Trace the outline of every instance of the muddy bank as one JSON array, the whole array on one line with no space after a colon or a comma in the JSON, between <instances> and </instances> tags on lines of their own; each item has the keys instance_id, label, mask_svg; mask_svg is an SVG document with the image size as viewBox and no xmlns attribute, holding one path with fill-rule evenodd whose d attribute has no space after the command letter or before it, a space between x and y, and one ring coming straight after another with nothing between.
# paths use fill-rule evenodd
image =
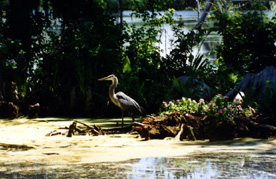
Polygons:
<instances>
[{"instance_id":1,"label":"muddy bank","mask_svg":"<svg viewBox=\"0 0 276 179\"><path fill-rule=\"evenodd\" d=\"M137 135L122 134L98 136L79 136L67 137L63 135L59 135L50 137L46 136L46 134L61 127L68 126L72 123L73 120L62 120L52 118L54 119L32 120L23 119L8 121L10 120L1 120L0 127L0 161L7 161L37 162L48 163L91 163L111 161L119 161L137 158L148 157L169 156L182 155L193 151L199 146L190 146L184 149L178 142L158 140L144 141ZM93 121L84 121L88 124L95 124ZM106 123L95 123L98 125L106 126Z\"/></svg>"},{"instance_id":2,"label":"muddy bank","mask_svg":"<svg viewBox=\"0 0 276 179\"><path fill-rule=\"evenodd\" d=\"M153 140L145 141L138 136L140 135L120 134L97 136L78 136L68 137L61 135L47 137L46 134L60 127L69 126L73 121L66 119L46 118L48 119L30 120L25 119L11 120L0 120L0 161L5 163L14 162L22 162L46 164L72 164L87 163L110 162L115 162L150 157L167 157L184 156L196 152L214 152L222 150L226 151L229 150L270 150L276 146L276 140L264 140L247 138L221 142L209 142L208 140L200 141L177 141L172 138L168 138L165 140ZM116 120L120 121L120 119L97 120L77 119L84 122L94 124L105 127L116 123ZM131 123L131 119L127 119L127 122ZM108 124L111 120L112 122Z\"/></svg>"}]
</instances>

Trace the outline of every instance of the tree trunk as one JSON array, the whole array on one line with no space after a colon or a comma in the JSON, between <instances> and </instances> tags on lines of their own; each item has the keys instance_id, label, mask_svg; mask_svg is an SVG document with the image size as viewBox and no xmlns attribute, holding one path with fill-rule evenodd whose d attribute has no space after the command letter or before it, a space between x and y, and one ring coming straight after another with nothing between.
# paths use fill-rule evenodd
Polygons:
<instances>
[{"instance_id":1,"label":"tree trunk","mask_svg":"<svg viewBox=\"0 0 276 179\"><path fill-rule=\"evenodd\" d=\"M123 25L123 4L122 0L119 0L119 4L120 18L120 24L122 28Z\"/></svg>"},{"instance_id":2,"label":"tree trunk","mask_svg":"<svg viewBox=\"0 0 276 179\"><path fill-rule=\"evenodd\" d=\"M208 2L204 10L202 15L197 24L195 28L197 29L201 29L202 26L209 12L211 7L212 7L214 0L208 0Z\"/></svg>"}]
</instances>

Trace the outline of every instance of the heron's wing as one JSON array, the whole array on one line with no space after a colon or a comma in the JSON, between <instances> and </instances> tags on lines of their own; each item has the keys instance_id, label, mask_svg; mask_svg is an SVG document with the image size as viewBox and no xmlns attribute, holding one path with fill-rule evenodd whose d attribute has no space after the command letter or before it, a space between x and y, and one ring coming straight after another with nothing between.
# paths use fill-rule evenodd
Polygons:
<instances>
[{"instance_id":1,"label":"heron's wing","mask_svg":"<svg viewBox=\"0 0 276 179\"><path fill-rule=\"evenodd\" d=\"M119 103L120 103L121 107L130 112L138 113L142 115L143 115L144 111L142 107L133 99L124 93L122 92L115 93L117 98Z\"/></svg>"}]
</instances>

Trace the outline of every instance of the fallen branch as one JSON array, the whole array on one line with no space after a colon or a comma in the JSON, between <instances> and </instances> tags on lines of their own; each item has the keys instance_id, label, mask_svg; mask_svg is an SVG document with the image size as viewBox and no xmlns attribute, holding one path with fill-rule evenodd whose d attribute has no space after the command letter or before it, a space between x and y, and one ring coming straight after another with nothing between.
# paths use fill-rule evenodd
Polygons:
<instances>
[{"instance_id":1,"label":"fallen branch","mask_svg":"<svg viewBox=\"0 0 276 179\"><path fill-rule=\"evenodd\" d=\"M135 125L139 126L143 126L144 128L145 124L138 122L133 122L134 127Z\"/></svg>"},{"instance_id":2,"label":"fallen branch","mask_svg":"<svg viewBox=\"0 0 276 179\"><path fill-rule=\"evenodd\" d=\"M272 136L275 136L276 132L276 127L272 125L268 124L262 124L263 118L253 118L247 119L235 116L234 118L237 125L238 123L240 127L238 133L242 136L248 136L258 138L268 138Z\"/></svg>"},{"instance_id":3,"label":"fallen branch","mask_svg":"<svg viewBox=\"0 0 276 179\"><path fill-rule=\"evenodd\" d=\"M138 132L141 138L145 138L145 140L149 140L150 138L150 134L149 132L150 128L149 126L151 125L147 125L139 122L133 122L132 129L134 131Z\"/></svg>"},{"instance_id":4,"label":"fallen branch","mask_svg":"<svg viewBox=\"0 0 276 179\"><path fill-rule=\"evenodd\" d=\"M181 141L184 139L196 140L196 138L193 131L193 127L189 125L182 123L180 129L180 130L176 136L175 137L176 140Z\"/></svg>"},{"instance_id":5,"label":"fallen branch","mask_svg":"<svg viewBox=\"0 0 276 179\"><path fill-rule=\"evenodd\" d=\"M74 132L76 128L76 122L74 121L69 127L69 128L68 132L67 137L72 137L74 134Z\"/></svg>"},{"instance_id":6,"label":"fallen branch","mask_svg":"<svg viewBox=\"0 0 276 179\"><path fill-rule=\"evenodd\" d=\"M189 129L192 139L192 140L196 140L196 138L193 131L193 127L192 127L188 125L187 126L188 130Z\"/></svg>"},{"instance_id":7,"label":"fallen branch","mask_svg":"<svg viewBox=\"0 0 276 179\"><path fill-rule=\"evenodd\" d=\"M276 127L272 126L273 125L264 124L260 124L256 122L250 120L246 122L256 127L261 128L269 129L271 131L276 131Z\"/></svg>"},{"instance_id":8,"label":"fallen branch","mask_svg":"<svg viewBox=\"0 0 276 179\"><path fill-rule=\"evenodd\" d=\"M74 121L69 127L69 128L68 132L67 137L71 137L76 134L76 132L79 134L83 135L90 134L90 135L92 134L93 136L104 135L105 133L101 128L101 127L95 125L91 126L88 125L82 122L78 121ZM84 128L86 129L81 128L77 126L77 122L78 123L86 127Z\"/></svg>"},{"instance_id":9,"label":"fallen branch","mask_svg":"<svg viewBox=\"0 0 276 179\"><path fill-rule=\"evenodd\" d=\"M271 131L276 131L276 127L268 124L262 124L255 122L251 120L242 119L237 117L234 117L236 121L240 121L251 125L258 128L262 128L267 129Z\"/></svg>"},{"instance_id":10,"label":"fallen branch","mask_svg":"<svg viewBox=\"0 0 276 179\"><path fill-rule=\"evenodd\" d=\"M55 130L53 131L49 132L51 133L46 134L46 136L53 136L58 135L62 135L62 132L60 132Z\"/></svg>"},{"instance_id":11,"label":"fallen branch","mask_svg":"<svg viewBox=\"0 0 276 179\"><path fill-rule=\"evenodd\" d=\"M90 129L94 129L93 128L86 124L82 122L78 121L75 120L74 123L78 123L83 125Z\"/></svg>"},{"instance_id":12,"label":"fallen branch","mask_svg":"<svg viewBox=\"0 0 276 179\"><path fill-rule=\"evenodd\" d=\"M104 134L103 130L99 127L98 127L95 125L92 126L92 127L82 122L78 121L73 121L75 122L83 125L89 129L93 134L93 135L97 135L95 136L99 135L103 135ZM77 127L76 129L78 130Z\"/></svg>"},{"instance_id":13,"label":"fallen branch","mask_svg":"<svg viewBox=\"0 0 276 179\"><path fill-rule=\"evenodd\" d=\"M184 129L184 125L186 124L182 123L180 129L180 130L176 136L175 135L175 139L178 141L181 141L181 137L183 133Z\"/></svg>"}]
</instances>

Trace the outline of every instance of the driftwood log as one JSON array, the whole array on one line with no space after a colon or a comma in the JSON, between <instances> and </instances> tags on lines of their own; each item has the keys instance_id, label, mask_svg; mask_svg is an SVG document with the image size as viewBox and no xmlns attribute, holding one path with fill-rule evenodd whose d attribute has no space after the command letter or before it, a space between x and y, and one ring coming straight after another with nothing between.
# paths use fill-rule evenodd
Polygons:
<instances>
[{"instance_id":1,"label":"driftwood log","mask_svg":"<svg viewBox=\"0 0 276 179\"><path fill-rule=\"evenodd\" d=\"M238 130L239 134L239 137L244 137L263 138L268 138L276 135L276 127L268 123L272 119L263 118L262 116L258 115L256 115L256 116L248 118L247 118L243 116L235 116L234 119L237 125Z\"/></svg>"}]
</instances>

